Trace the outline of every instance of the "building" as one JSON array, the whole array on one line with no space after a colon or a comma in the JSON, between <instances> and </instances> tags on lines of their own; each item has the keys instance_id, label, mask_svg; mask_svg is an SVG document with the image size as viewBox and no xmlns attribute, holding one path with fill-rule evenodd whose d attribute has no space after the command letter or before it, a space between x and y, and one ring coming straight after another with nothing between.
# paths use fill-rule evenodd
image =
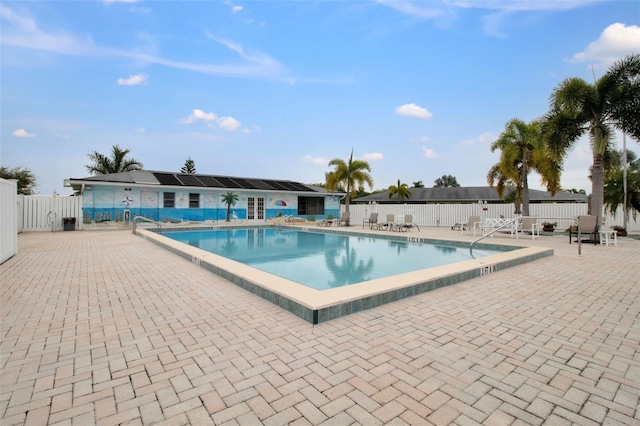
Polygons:
<instances>
[{"instance_id":1,"label":"building","mask_svg":"<svg viewBox=\"0 0 640 426\"><path fill-rule=\"evenodd\" d=\"M382 192L362 197L352 200L352 203L359 204L377 203L380 204L390 204L405 203L410 204L459 203L478 203L479 201L491 204L505 203L504 199L498 195L496 188L488 187L452 187L430 188L409 188L413 196L400 202L396 196L389 200L389 191ZM583 194L559 191L552 197L550 192L531 189L529 190L530 204L543 203L583 203L587 202L587 196ZM506 189L503 195L508 194L512 189Z\"/></svg>"},{"instance_id":2,"label":"building","mask_svg":"<svg viewBox=\"0 0 640 426\"><path fill-rule=\"evenodd\" d=\"M255 222L263 222L271 218L288 215L305 217L324 218L330 214L338 218L341 194L329 194L325 189L287 180L262 179L198 174L188 174L142 170L78 178L65 179L65 187L72 187L75 192L83 197L83 222L87 224L112 221L126 222L139 215L156 221L169 222L200 221L226 221L227 206L221 198L228 193L237 194L237 203L231 207L231 218Z\"/></svg>"}]
</instances>

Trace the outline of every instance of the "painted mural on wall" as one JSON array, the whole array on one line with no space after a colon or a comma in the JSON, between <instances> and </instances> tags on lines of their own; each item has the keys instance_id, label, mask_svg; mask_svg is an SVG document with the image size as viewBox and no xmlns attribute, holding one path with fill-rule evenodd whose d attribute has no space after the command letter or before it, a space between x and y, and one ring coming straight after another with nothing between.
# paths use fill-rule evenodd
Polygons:
<instances>
[{"instance_id":1,"label":"painted mural on wall","mask_svg":"<svg viewBox=\"0 0 640 426\"><path fill-rule=\"evenodd\" d=\"M159 188L155 190L148 188L127 187L112 185L93 185L93 189L85 189L83 196L83 220L84 224L107 222L123 222L127 217L132 219L136 216L142 216L155 221L168 222L203 221L226 221L227 207L221 197L229 191L217 190L199 191L192 189L171 189ZM297 194L258 192L236 192L239 201L231 208L231 219L246 220L250 217L264 221L284 215L298 216L298 198ZM325 214L313 217L320 219L331 213L336 218L339 214L339 197L323 194L316 195L324 198ZM165 193L174 193L174 207L165 207ZM196 201L189 194L197 194L197 207L190 206L190 201ZM257 215L257 208L264 208L263 216ZM255 211L249 212L250 207Z\"/></svg>"}]
</instances>

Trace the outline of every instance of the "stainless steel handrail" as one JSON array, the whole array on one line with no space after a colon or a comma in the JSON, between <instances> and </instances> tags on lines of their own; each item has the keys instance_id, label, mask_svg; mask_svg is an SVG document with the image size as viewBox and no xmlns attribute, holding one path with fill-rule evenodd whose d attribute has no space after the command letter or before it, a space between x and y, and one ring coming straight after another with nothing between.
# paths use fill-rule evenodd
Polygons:
<instances>
[{"instance_id":1,"label":"stainless steel handrail","mask_svg":"<svg viewBox=\"0 0 640 426\"><path fill-rule=\"evenodd\" d=\"M487 233L482 235L482 236L471 243L469 248L471 257L473 257L472 248L473 250L473 245L485 238L504 228L509 225L511 225L520 220L521 220L521 217L519 217L509 220L508 220L491 231ZM517 233L517 228L516 231Z\"/></svg>"},{"instance_id":2,"label":"stainless steel handrail","mask_svg":"<svg viewBox=\"0 0 640 426\"><path fill-rule=\"evenodd\" d=\"M135 234L136 232L136 224L138 220L143 221L144 221L156 224L157 228L160 229L162 228L162 223L155 221L143 216L135 216L132 221L132 233Z\"/></svg>"}]
</instances>

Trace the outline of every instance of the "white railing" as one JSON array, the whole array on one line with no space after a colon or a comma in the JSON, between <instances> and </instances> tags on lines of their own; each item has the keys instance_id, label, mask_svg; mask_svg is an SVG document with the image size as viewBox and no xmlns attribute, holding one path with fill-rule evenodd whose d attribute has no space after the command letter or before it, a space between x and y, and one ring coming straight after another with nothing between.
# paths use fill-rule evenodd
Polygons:
<instances>
[{"instance_id":1,"label":"white railing","mask_svg":"<svg viewBox=\"0 0 640 426\"><path fill-rule=\"evenodd\" d=\"M414 222L420 226L433 226L448 227L468 222L470 216L479 215L482 222L483 218L496 217L514 218L515 204L484 204L473 203L469 204L361 204L349 206L351 223L362 223L363 219L368 218L372 212L377 212L380 219L389 214L400 215L409 214L413 215ZM573 218L582 215L587 215L587 203L555 203L553 204L530 204L529 215L540 218L540 222L548 221L557 223L556 230L565 230L573 224ZM605 229L615 225L623 225L622 211L619 209L616 215L603 214L604 221L602 225ZM626 225L629 232L640 232L640 214L635 221L631 215ZM345 206L341 205L341 211L345 211Z\"/></svg>"}]
</instances>

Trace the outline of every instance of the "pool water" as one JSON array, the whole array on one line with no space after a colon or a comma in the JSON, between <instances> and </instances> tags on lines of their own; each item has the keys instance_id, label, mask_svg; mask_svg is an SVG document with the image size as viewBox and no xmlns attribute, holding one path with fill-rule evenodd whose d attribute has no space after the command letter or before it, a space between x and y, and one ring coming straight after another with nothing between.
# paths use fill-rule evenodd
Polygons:
<instances>
[{"instance_id":1,"label":"pool water","mask_svg":"<svg viewBox=\"0 0 640 426\"><path fill-rule=\"evenodd\" d=\"M471 259L468 248L407 241L407 238L377 238L370 236L327 233L294 229L265 228L175 231L162 231L163 236L242 263L261 270L318 290L323 290L459 262ZM474 257L478 258L502 252L474 248Z\"/></svg>"}]
</instances>

